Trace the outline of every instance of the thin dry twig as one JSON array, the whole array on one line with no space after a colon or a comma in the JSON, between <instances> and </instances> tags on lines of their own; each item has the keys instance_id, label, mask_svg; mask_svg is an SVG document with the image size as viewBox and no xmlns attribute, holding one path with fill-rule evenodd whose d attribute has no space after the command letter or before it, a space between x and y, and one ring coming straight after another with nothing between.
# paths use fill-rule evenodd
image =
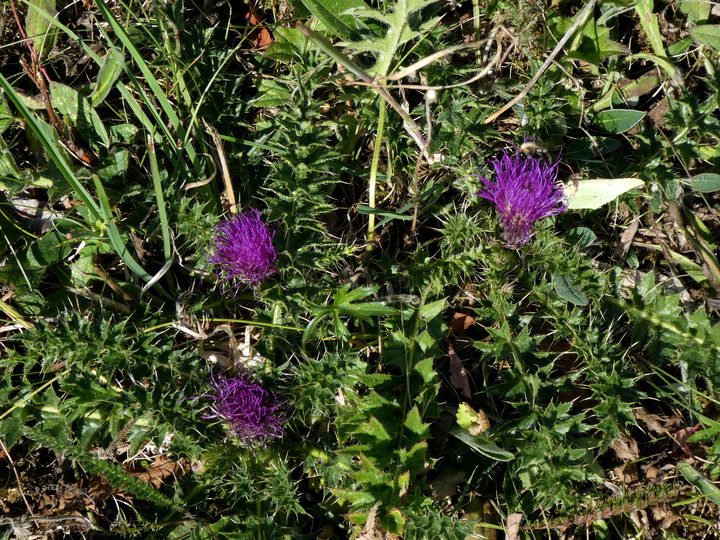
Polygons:
<instances>
[{"instance_id":1,"label":"thin dry twig","mask_svg":"<svg viewBox=\"0 0 720 540\"><path fill-rule=\"evenodd\" d=\"M220 164L225 187L225 194L232 214L236 214L238 209L234 192L232 182L222 141L217 130L203 118L202 120L203 124L213 140Z\"/></svg>"},{"instance_id":2,"label":"thin dry twig","mask_svg":"<svg viewBox=\"0 0 720 540\"><path fill-rule=\"evenodd\" d=\"M466 86L485 77L500 63L503 52L501 45L501 39L496 36L497 49L493 59L479 72L468 79L459 83L449 85L403 84L394 84L392 88L427 91L431 90L438 91ZM428 64L427 59L432 58L440 53L436 53L429 57L389 76L384 78L383 80L395 81L412 74L422 67ZM380 83L372 81L348 81L347 84L354 86L366 86L375 88L386 87ZM486 44L490 38L481 42L472 42L473 45L478 44ZM443 53L457 48L455 46L440 52Z\"/></svg>"},{"instance_id":3,"label":"thin dry twig","mask_svg":"<svg viewBox=\"0 0 720 540\"><path fill-rule=\"evenodd\" d=\"M14 462L10 453L4 444L3 440L0 437L0 444L6 456L16 478L18 490L22 497L28 511L30 515L34 518L34 514L27 499L24 491L22 485L20 477L15 466Z\"/></svg>"},{"instance_id":4,"label":"thin dry twig","mask_svg":"<svg viewBox=\"0 0 720 540\"><path fill-rule=\"evenodd\" d=\"M579 14L576 20L561 39L532 79L528 83L519 94L504 106L486 119L485 124L490 123L494 121L527 95L530 90L552 63L561 50L578 28L582 26L598 0L590 0Z\"/></svg>"},{"instance_id":5,"label":"thin dry twig","mask_svg":"<svg viewBox=\"0 0 720 540\"><path fill-rule=\"evenodd\" d=\"M492 38L487 38L482 40L470 42L453 46L432 54L413 64L405 68L401 69L390 75L380 79L384 81L396 81L414 74L419 70L427 66L444 57L459 51L467 49L479 48L490 42Z\"/></svg>"},{"instance_id":6,"label":"thin dry twig","mask_svg":"<svg viewBox=\"0 0 720 540\"><path fill-rule=\"evenodd\" d=\"M185 185L182 189L186 191L194 188L201 187L209 183L214 180L217 175L218 171L217 165L216 161L211 154L204 153L202 154L210 159L213 166L213 172L210 177L205 180L191 183Z\"/></svg>"}]
</instances>

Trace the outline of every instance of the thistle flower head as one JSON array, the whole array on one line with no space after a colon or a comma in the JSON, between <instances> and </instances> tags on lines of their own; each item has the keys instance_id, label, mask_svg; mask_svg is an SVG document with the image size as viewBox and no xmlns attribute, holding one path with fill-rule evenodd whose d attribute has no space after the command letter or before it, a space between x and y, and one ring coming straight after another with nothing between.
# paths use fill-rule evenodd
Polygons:
<instances>
[{"instance_id":1,"label":"thistle flower head","mask_svg":"<svg viewBox=\"0 0 720 540\"><path fill-rule=\"evenodd\" d=\"M496 171L496 177L494 182L481 177L484 187L477 195L491 201L495 204L504 231L503 236L507 247L519 247L526 244L535 233L535 223L540 219L561 213L567 209L563 188L557 181L559 159L552 165L540 157L516 155L512 156L503 150L503 155L498 159L491 161Z\"/></svg>"},{"instance_id":2,"label":"thistle flower head","mask_svg":"<svg viewBox=\"0 0 720 540\"><path fill-rule=\"evenodd\" d=\"M273 393L265 390L259 385L252 382L244 374L235 377L217 380L213 377L213 387L214 393L203 396L213 399L212 414L204 417L208 419L218 418L227 424L229 431L238 437L244 444L249 445L256 443L265 444L269 439L282 437L283 431L282 426L284 419L282 414L284 407Z\"/></svg>"},{"instance_id":3,"label":"thistle flower head","mask_svg":"<svg viewBox=\"0 0 720 540\"><path fill-rule=\"evenodd\" d=\"M260 283L275 273L275 266L277 255L272 242L274 234L261 219L259 211L254 208L250 208L244 212L220 223L215 228L215 233L211 243L211 251L208 257L208 262L214 265L217 279L226 292L232 291L236 294L242 286L252 286Z\"/></svg>"}]
</instances>

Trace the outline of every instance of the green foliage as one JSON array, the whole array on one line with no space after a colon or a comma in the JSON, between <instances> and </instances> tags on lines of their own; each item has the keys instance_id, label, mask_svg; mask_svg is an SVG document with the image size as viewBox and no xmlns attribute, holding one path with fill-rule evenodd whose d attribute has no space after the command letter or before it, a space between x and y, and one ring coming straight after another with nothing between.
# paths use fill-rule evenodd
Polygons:
<instances>
[{"instance_id":1,"label":"green foliage","mask_svg":"<svg viewBox=\"0 0 720 540\"><path fill-rule=\"evenodd\" d=\"M196 511L212 516L210 530L220 534L232 532L251 536L264 533L269 538L291 531L298 518L306 513L300 503L297 485L286 462L264 449L255 449L251 452L240 450L230 445L209 446L204 456L204 472L196 479L195 496L192 501ZM230 522L220 516L238 516Z\"/></svg>"},{"instance_id":2,"label":"green foliage","mask_svg":"<svg viewBox=\"0 0 720 540\"><path fill-rule=\"evenodd\" d=\"M329 74L327 67L315 65L317 55L308 50L301 37L288 32L282 35L271 56L283 57L279 50L292 50L298 59L306 59L292 66L292 71L285 80L276 80L272 86L260 86L261 95L255 106L268 106L271 94L278 97L284 106L270 117L260 121L255 126L257 139L269 153L265 156L259 151L252 151L247 155L251 162L259 164L262 160L269 160L268 181L264 189L273 196L266 199L269 220L283 223L277 230L276 243L280 256L278 265L286 271L287 279L305 276L303 269L317 265L323 268L338 264L351 250L337 243L328 229L327 219L334 208L332 198L335 187L339 182L337 170L345 167L338 153L328 149L331 132L322 126L321 104L314 95L322 90L318 82Z\"/></svg>"},{"instance_id":3,"label":"green foliage","mask_svg":"<svg viewBox=\"0 0 720 540\"><path fill-rule=\"evenodd\" d=\"M632 336L637 343L642 343L649 360L653 366L673 366L684 371L683 377L690 383L700 379L707 385L712 394L720 383L720 326L708 317L705 309L701 307L690 313L683 309L679 295L668 295L654 285L655 275L650 272L634 292L631 305L621 304L628 312Z\"/></svg>"},{"instance_id":4,"label":"green foliage","mask_svg":"<svg viewBox=\"0 0 720 540\"><path fill-rule=\"evenodd\" d=\"M673 443L638 429L639 411L697 429L682 449L710 462L703 472L680 461L676 482L716 501L718 442L719 328L713 302L720 288L716 219L720 130L715 16L703 2L600 1L514 107L493 123L485 119L518 94L577 20L577 3L503 0L446 4L427 0L296 2L294 14L283 2L245 18L245 6L199 5L180 0L164 4L97 3L95 18L79 4L52 17L53 2L36 2L20 13L48 76L48 105L38 84L39 68L18 69L27 45L12 38L0 51L0 202L0 307L5 315L0 365L0 437L23 475L39 446L69 465L62 481L81 483L98 474L126 501L121 512L96 507L97 532L158 538L340 538L386 533L405 538L465 538L477 533L475 520L494 524L519 511L531 526L573 527L593 521L598 536L633 535L603 489L620 460L614 440L638 442L639 460L671 453ZM538 224L537 234L521 249L504 248L496 212L476 195L497 154L533 137L559 165L559 180L624 179L635 188L603 205L580 205ZM206 262L214 226L234 210L257 207L274 232L278 272L258 288L222 298ZM211 411L212 377L245 371L283 401L288 420L283 438L251 449L240 446ZM159 448L185 472L156 488L133 477L118 461ZM654 491L648 497L630 492L617 503L649 505ZM26 218L36 206L45 210L40 219ZM391 78L403 66L414 66L403 78ZM273 44L265 51L254 50L269 36Z\"/></svg>"},{"instance_id":5,"label":"green foliage","mask_svg":"<svg viewBox=\"0 0 720 540\"><path fill-rule=\"evenodd\" d=\"M17 339L21 347L2 360L4 393L18 403L12 414L18 420L29 424L36 422L63 431L56 436L69 440L77 440L80 450L86 451L94 446L109 447L115 436L122 432L132 441L135 453L151 437L159 446L170 429L193 430L193 402L187 399L199 395L197 380L185 379L183 385L174 385L172 393L165 390L174 379L193 370L197 360L163 340L155 332L141 333L127 321L82 318L76 313L60 319L54 327L41 322L37 328L19 335ZM14 430L7 430L6 435L17 441L20 434ZM62 393L62 401L57 397L56 389Z\"/></svg>"},{"instance_id":6,"label":"green foliage","mask_svg":"<svg viewBox=\"0 0 720 540\"><path fill-rule=\"evenodd\" d=\"M439 18L422 17L421 13L429 6L435 4L438 0L399 0L386 6L384 10L373 9L361 2L339 2L335 5L327 6L312 0L303 0L307 8L332 31L346 39L344 46L355 53L371 52L376 58L375 64L368 70L372 74L387 75L396 54L401 46L427 34ZM352 20L357 28L350 28L346 22ZM344 11L336 10L341 4Z\"/></svg>"},{"instance_id":7,"label":"green foliage","mask_svg":"<svg viewBox=\"0 0 720 540\"><path fill-rule=\"evenodd\" d=\"M358 302L360 300L376 293L379 287L372 287L356 288L351 291L349 285L344 285L338 289L334 296L332 306L311 305L311 309L314 317L308 324L303 335L303 343L311 338L316 327L326 318L332 318L334 336L341 340L349 340L351 336L350 332L341 318L343 316L352 318L369 323L373 322L372 317L393 315L398 311L382 302Z\"/></svg>"},{"instance_id":8,"label":"green foliage","mask_svg":"<svg viewBox=\"0 0 720 540\"><path fill-rule=\"evenodd\" d=\"M394 318L386 319L391 331L384 338L382 362L390 368L392 374L371 373L358 375L356 386L348 390L347 396L350 406L341 411L335 423L340 441L350 443L338 451L338 465L349 470L344 479L330 490L336 497L349 503L350 520L359 526L364 524L372 507L376 507L377 516L382 528L396 534L402 534L408 519L401 509L405 499L412 501L411 508L422 514L432 506L431 501L421 494L422 478L427 472L428 458L429 421L440 414L435 401L439 385L432 361L442 354L436 343L443 333L442 310L445 302L441 300L414 308L406 307Z\"/></svg>"}]
</instances>

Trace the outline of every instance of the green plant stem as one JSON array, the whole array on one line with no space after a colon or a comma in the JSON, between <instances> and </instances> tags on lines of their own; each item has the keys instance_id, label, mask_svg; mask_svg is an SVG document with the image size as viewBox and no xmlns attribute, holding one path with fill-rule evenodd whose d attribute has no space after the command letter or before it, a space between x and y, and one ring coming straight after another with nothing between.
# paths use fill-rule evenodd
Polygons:
<instances>
[{"instance_id":1,"label":"green plant stem","mask_svg":"<svg viewBox=\"0 0 720 540\"><path fill-rule=\"evenodd\" d=\"M386 114L386 103L382 99L379 103L379 111L377 129L371 166L369 182L369 200L368 204L370 208L375 208L376 202L376 187L381 148L384 140L384 129ZM370 213L368 217L368 233L367 237L369 245L373 241L375 224L375 214Z\"/></svg>"},{"instance_id":2,"label":"green plant stem","mask_svg":"<svg viewBox=\"0 0 720 540\"><path fill-rule=\"evenodd\" d=\"M306 27L302 22L297 22L297 28L323 51L363 81L371 85L386 102L397 112L404 122L405 128L421 149L425 148L425 138L419 127L412 118L390 94L385 86L377 84L371 76L333 45L323 36L316 32Z\"/></svg>"},{"instance_id":3,"label":"green plant stem","mask_svg":"<svg viewBox=\"0 0 720 540\"><path fill-rule=\"evenodd\" d=\"M500 109L485 119L484 123L488 124L494 121L505 112L525 97L532 87L555 60L556 57L573 34L582 26L592 10L593 10L597 0L590 0L578 15L575 21L560 40L537 72L518 95Z\"/></svg>"},{"instance_id":4,"label":"green plant stem","mask_svg":"<svg viewBox=\"0 0 720 540\"><path fill-rule=\"evenodd\" d=\"M29 394L25 396L15 403L7 410L0 414L0 421L4 418L17 408L22 407L35 396L51 385L57 381L61 376L57 375Z\"/></svg>"},{"instance_id":5,"label":"green plant stem","mask_svg":"<svg viewBox=\"0 0 720 540\"><path fill-rule=\"evenodd\" d=\"M699 345L705 346L716 352L720 352L720 347L712 343L708 343L703 339L688 332L652 314L649 314L620 299L607 296L606 300L610 303L624 310L630 315L643 320L650 324L676 334L689 342L693 342Z\"/></svg>"},{"instance_id":6,"label":"green plant stem","mask_svg":"<svg viewBox=\"0 0 720 540\"><path fill-rule=\"evenodd\" d=\"M149 157L151 174L153 182L153 187L155 194L162 231L164 252L165 262L169 261L172 255L172 251L170 239L170 230L161 180L159 172L154 140L154 134L150 133L147 137L148 153Z\"/></svg>"},{"instance_id":7,"label":"green plant stem","mask_svg":"<svg viewBox=\"0 0 720 540\"><path fill-rule=\"evenodd\" d=\"M480 9L479 0L472 0L473 13L473 17L472 22L474 29L475 41L477 42L481 41L482 37L482 31L479 23L481 14ZM476 52L476 59L478 64L481 64L482 60L482 52L478 49Z\"/></svg>"},{"instance_id":8,"label":"green plant stem","mask_svg":"<svg viewBox=\"0 0 720 540\"><path fill-rule=\"evenodd\" d=\"M720 263L714 254L714 250L706 243L691 224L692 219L686 219L688 212L678 201L672 200L668 200L668 207L669 213L688 238L703 262L702 269L705 276L716 291L720 291Z\"/></svg>"}]
</instances>

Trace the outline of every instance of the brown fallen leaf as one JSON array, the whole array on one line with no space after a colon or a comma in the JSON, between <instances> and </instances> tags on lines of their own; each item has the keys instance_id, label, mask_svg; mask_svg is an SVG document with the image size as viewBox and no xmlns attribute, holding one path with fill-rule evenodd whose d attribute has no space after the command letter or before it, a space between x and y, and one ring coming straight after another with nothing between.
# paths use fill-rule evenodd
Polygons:
<instances>
[{"instance_id":1,"label":"brown fallen leaf","mask_svg":"<svg viewBox=\"0 0 720 540\"><path fill-rule=\"evenodd\" d=\"M168 478L181 475L184 471L184 467L181 462L173 461L168 457L164 455L158 455L148 469L137 472L132 470L127 472L156 489L160 489Z\"/></svg>"},{"instance_id":2,"label":"brown fallen leaf","mask_svg":"<svg viewBox=\"0 0 720 540\"><path fill-rule=\"evenodd\" d=\"M481 434L490 429L490 423L489 419L482 409L478 409L476 412L477 418L475 422L468 427L468 431L472 436L476 436Z\"/></svg>"},{"instance_id":3,"label":"brown fallen leaf","mask_svg":"<svg viewBox=\"0 0 720 540\"><path fill-rule=\"evenodd\" d=\"M665 116L669 109L667 98L664 97L656 103L650 110L647 115L653 122L658 129L663 129L665 122Z\"/></svg>"},{"instance_id":4,"label":"brown fallen leaf","mask_svg":"<svg viewBox=\"0 0 720 540\"><path fill-rule=\"evenodd\" d=\"M642 467L645 475L645 479L649 481L654 481L658 478L658 474L661 470L656 466L652 464L646 467Z\"/></svg>"},{"instance_id":5,"label":"brown fallen leaf","mask_svg":"<svg viewBox=\"0 0 720 540\"><path fill-rule=\"evenodd\" d=\"M691 449L687 441L691 435L698 431L703 425L699 423L694 426L684 428L679 431L672 437L673 441L673 444L671 452L671 456L678 458L686 458L692 455Z\"/></svg>"},{"instance_id":6,"label":"brown fallen leaf","mask_svg":"<svg viewBox=\"0 0 720 540\"><path fill-rule=\"evenodd\" d=\"M670 417L664 417L650 413L642 407L638 407L633 410L633 416L640 422L645 425L648 429L656 434L664 436L669 435L678 427L679 427L682 421L680 417L676 416Z\"/></svg>"},{"instance_id":7,"label":"brown fallen leaf","mask_svg":"<svg viewBox=\"0 0 720 540\"><path fill-rule=\"evenodd\" d=\"M667 530L673 523L682 518L669 504L664 503L651 507L651 514L654 521L661 522L660 526L661 530Z\"/></svg>"},{"instance_id":8,"label":"brown fallen leaf","mask_svg":"<svg viewBox=\"0 0 720 540\"><path fill-rule=\"evenodd\" d=\"M637 442L633 439L624 436L620 439L617 439L612 442L610 446L619 460L625 463L638 460L639 458L639 451Z\"/></svg>"},{"instance_id":9,"label":"brown fallen leaf","mask_svg":"<svg viewBox=\"0 0 720 540\"><path fill-rule=\"evenodd\" d=\"M456 336L460 336L464 335L467 331L475 322L475 318L469 315L459 312L455 312L451 320L448 324L450 331Z\"/></svg>"},{"instance_id":10,"label":"brown fallen leaf","mask_svg":"<svg viewBox=\"0 0 720 540\"><path fill-rule=\"evenodd\" d=\"M462 363L462 361L455 351L453 345L449 343L448 348L448 356L450 361L449 368L449 375L450 381L463 398L470 400L472 397L472 392L469 381L469 376Z\"/></svg>"},{"instance_id":11,"label":"brown fallen leaf","mask_svg":"<svg viewBox=\"0 0 720 540\"><path fill-rule=\"evenodd\" d=\"M273 41L272 35L266 27L262 25L262 21L259 13L253 2L251 1L247 4L249 11L245 18L249 21L249 24L256 27L249 35L249 39L253 44L253 48L256 50L264 50L268 48L272 45Z\"/></svg>"},{"instance_id":12,"label":"brown fallen leaf","mask_svg":"<svg viewBox=\"0 0 720 540\"><path fill-rule=\"evenodd\" d=\"M87 480L87 484L83 489L94 502L95 506L99 506L105 502L110 497L116 493L116 492L105 478L99 475L91 475Z\"/></svg>"},{"instance_id":13,"label":"brown fallen leaf","mask_svg":"<svg viewBox=\"0 0 720 540\"><path fill-rule=\"evenodd\" d=\"M621 466L616 467L613 469L613 473L618 482L628 485L633 484L639 481L639 473L638 468L636 463L628 463Z\"/></svg>"},{"instance_id":14,"label":"brown fallen leaf","mask_svg":"<svg viewBox=\"0 0 720 540\"><path fill-rule=\"evenodd\" d=\"M400 540L397 536L387 532L383 532L375 529L375 524L377 511L381 503L376 503L369 511L365 525L360 533L356 538L358 540Z\"/></svg>"},{"instance_id":15,"label":"brown fallen leaf","mask_svg":"<svg viewBox=\"0 0 720 540\"><path fill-rule=\"evenodd\" d=\"M614 259L621 260L625 258L628 252L634 238L639 228L640 220L637 215L630 224L625 229L621 235L618 243L612 255Z\"/></svg>"}]
</instances>

